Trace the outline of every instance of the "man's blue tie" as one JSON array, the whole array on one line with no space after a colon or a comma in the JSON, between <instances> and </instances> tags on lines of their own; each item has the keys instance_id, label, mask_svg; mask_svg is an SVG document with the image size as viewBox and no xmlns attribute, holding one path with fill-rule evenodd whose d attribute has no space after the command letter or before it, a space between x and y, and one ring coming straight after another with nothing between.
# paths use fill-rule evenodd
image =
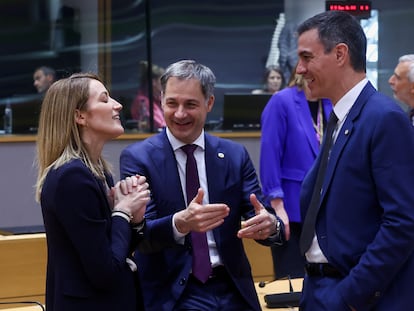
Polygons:
<instances>
[{"instance_id":1,"label":"man's blue tie","mask_svg":"<svg viewBox=\"0 0 414 311\"><path fill-rule=\"evenodd\" d=\"M305 254L310 247L315 233L315 229L316 219L318 212L320 204L321 193L323 185L326 169L328 163L330 151L333 144L333 133L336 127L338 119L333 110L329 118L325 135L325 140L322 146L321 155L321 159L315 184L311 200L305 219L304 219L302 231L300 239L300 249L302 254Z\"/></svg>"},{"instance_id":2,"label":"man's blue tie","mask_svg":"<svg viewBox=\"0 0 414 311\"><path fill-rule=\"evenodd\" d=\"M206 233L202 232L193 232L192 230L191 235L193 256L192 271L193 275L199 280L204 283L207 281L212 272L212 269L210 261L209 252ZM186 183L187 205L191 202L196 195L199 187L200 187L199 178L197 168L197 164L193 153L197 147L196 145L186 145L180 148L187 154L186 169Z\"/></svg>"}]
</instances>

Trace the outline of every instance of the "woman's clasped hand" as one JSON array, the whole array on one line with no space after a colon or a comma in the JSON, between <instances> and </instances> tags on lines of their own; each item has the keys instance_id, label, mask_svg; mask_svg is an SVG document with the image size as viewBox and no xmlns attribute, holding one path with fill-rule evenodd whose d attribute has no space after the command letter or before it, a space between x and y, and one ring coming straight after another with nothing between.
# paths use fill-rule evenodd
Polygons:
<instances>
[{"instance_id":1,"label":"woman's clasped hand","mask_svg":"<svg viewBox=\"0 0 414 311\"><path fill-rule=\"evenodd\" d=\"M114 200L114 206L113 211L120 211L128 214L131 218L131 222L136 223L142 222L144 216L145 210L146 205L150 198L150 193L149 186L144 176L136 175L134 176L126 177L126 178L116 183L114 187L112 187L112 193Z\"/></svg>"}]
</instances>

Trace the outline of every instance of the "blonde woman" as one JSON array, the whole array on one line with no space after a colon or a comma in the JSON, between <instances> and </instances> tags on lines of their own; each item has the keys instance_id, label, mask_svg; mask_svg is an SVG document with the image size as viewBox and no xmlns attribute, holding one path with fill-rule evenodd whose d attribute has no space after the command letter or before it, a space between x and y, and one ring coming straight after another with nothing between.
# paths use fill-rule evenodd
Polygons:
<instances>
[{"instance_id":1,"label":"blonde woman","mask_svg":"<svg viewBox=\"0 0 414 311\"><path fill-rule=\"evenodd\" d=\"M47 92L42 105L37 142L38 172L36 197L41 205L47 239L48 253L46 288L46 307L48 311L83 310L134 311L139 310L142 302L137 299L137 285L136 267L133 261L129 259L131 251L138 242L139 232L145 224L143 217L149 197L148 185L144 176L131 176L119 182L114 186L108 163L103 159L101 153L105 143L124 132L119 116L122 105L109 96L109 92L95 74L79 73L53 83Z\"/></svg>"}]
</instances>

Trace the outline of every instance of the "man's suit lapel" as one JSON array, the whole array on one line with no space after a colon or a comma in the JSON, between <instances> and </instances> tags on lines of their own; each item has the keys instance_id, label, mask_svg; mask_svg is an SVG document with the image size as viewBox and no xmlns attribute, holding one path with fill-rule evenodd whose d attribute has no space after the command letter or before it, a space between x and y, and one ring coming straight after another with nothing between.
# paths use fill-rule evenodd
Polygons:
<instances>
[{"instance_id":1,"label":"man's suit lapel","mask_svg":"<svg viewBox=\"0 0 414 311\"><path fill-rule=\"evenodd\" d=\"M354 125L358 122L358 118L361 112L369 97L376 91L369 81L366 86L365 86L354 104L351 108L342 127L337 135L336 141L332 148L325 177L323 191L321 201L322 202L324 196L328 188L337 165L339 159L343 150L348 142L350 137L355 134L354 131Z\"/></svg>"},{"instance_id":2,"label":"man's suit lapel","mask_svg":"<svg viewBox=\"0 0 414 311\"><path fill-rule=\"evenodd\" d=\"M165 132L165 131L158 136L153 141L154 150L152 151L152 155L151 159L152 163L152 169L156 172L157 178L163 181L166 186L165 188L166 196L172 198L177 198L177 204L171 204L171 206L177 207L174 212L180 210L186 206L183 192L182 191L181 184L174 152L169 141Z\"/></svg>"},{"instance_id":3,"label":"man's suit lapel","mask_svg":"<svg viewBox=\"0 0 414 311\"><path fill-rule=\"evenodd\" d=\"M226 176L228 168L226 169L227 157L230 157L226 150L221 149L219 141L216 137L206 134L205 135L205 161L207 178L207 182L209 194L209 201L212 203L221 203L225 201L221 194L225 188L226 190L225 184ZM220 232L220 226L213 230L214 235L217 246L221 245L220 244L221 236Z\"/></svg>"}]
</instances>

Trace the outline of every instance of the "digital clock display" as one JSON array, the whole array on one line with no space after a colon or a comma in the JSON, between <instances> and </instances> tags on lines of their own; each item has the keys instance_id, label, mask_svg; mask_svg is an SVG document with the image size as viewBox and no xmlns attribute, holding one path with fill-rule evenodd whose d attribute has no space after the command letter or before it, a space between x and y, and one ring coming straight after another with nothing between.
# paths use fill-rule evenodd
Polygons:
<instances>
[{"instance_id":1,"label":"digital clock display","mask_svg":"<svg viewBox=\"0 0 414 311\"><path fill-rule=\"evenodd\" d=\"M371 15L371 1L326 1L326 11L343 11L360 18L369 18Z\"/></svg>"}]
</instances>

